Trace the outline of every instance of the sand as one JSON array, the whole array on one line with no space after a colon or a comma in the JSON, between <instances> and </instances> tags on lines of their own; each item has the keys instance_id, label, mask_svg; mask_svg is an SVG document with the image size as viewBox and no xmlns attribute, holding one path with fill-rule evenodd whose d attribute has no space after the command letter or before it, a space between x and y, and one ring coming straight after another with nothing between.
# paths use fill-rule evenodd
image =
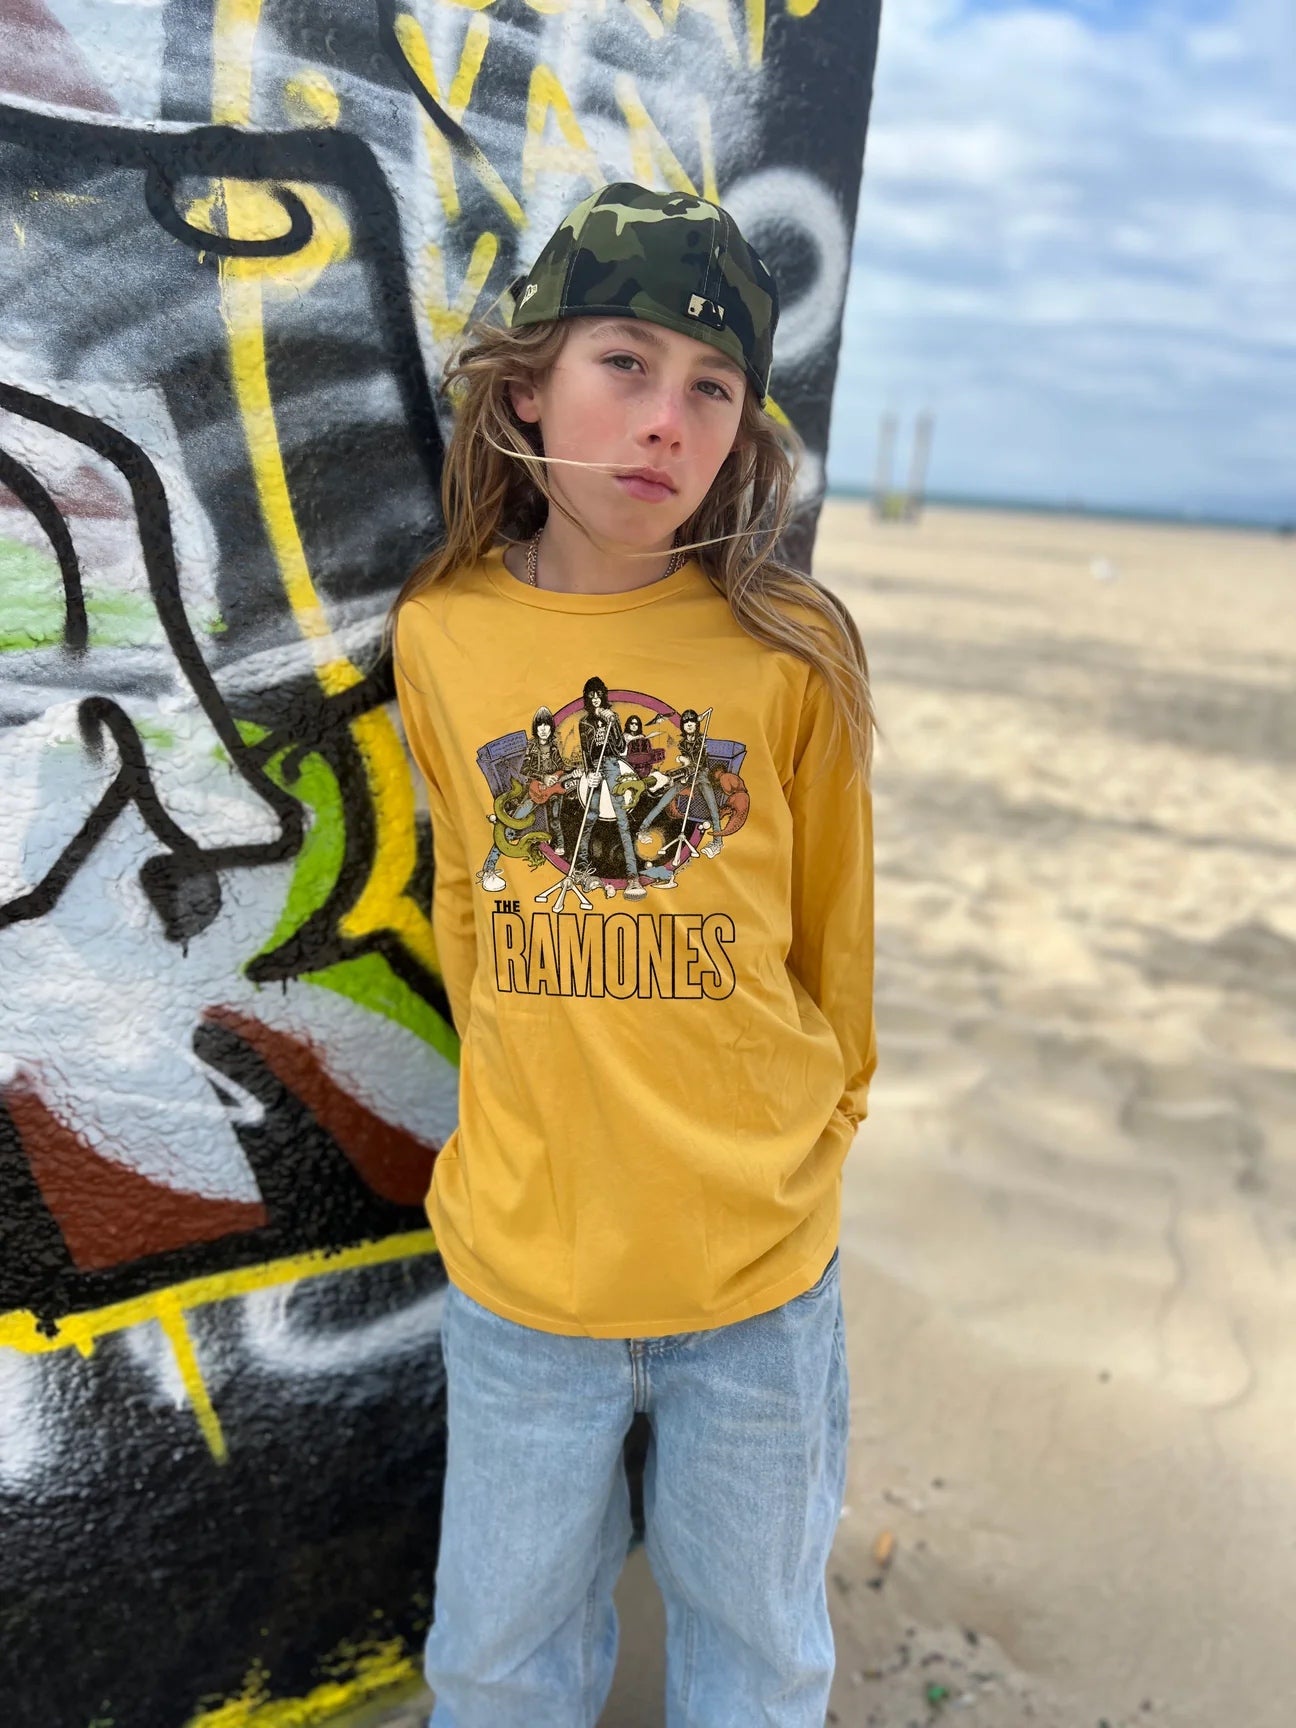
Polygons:
<instances>
[{"instance_id":1,"label":"sand","mask_svg":"<svg viewBox=\"0 0 1296 1728\"><path fill-rule=\"evenodd\" d=\"M995 1728L1290 1728L1292 1687L1285 1661L1296 1572L1296 541L1258 534L929 508L918 525L874 523L866 506L832 502L823 514L814 568L851 603L867 641L883 729L875 775L880 1063L870 1111L845 1169L842 1262L852 1393L850 1486L828 1579L839 1656L829 1721L860 1728L958 1723ZM619 1584L623 1653L602 1728L661 1728L661 1605L640 1549Z\"/></svg>"},{"instance_id":2,"label":"sand","mask_svg":"<svg viewBox=\"0 0 1296 1728\"><path fill-rule=\"evenodd\" d=\"M1293 1709L1285 1659L1296 1577L1296 541L1279 536L930 509L918 526L874 524L864 506L825 510L814 568L851 603L866 638L884 730L876 768L879 1075L844 1181L843 1275L853 1392L850 1484L831 1575L839 1667L832 1705L841 1723L896 1728L949 1715L967 1723L1289 1728ZM885 1570L870 1555L883 1530L896 1542ZM950 1689L939 1708L924 1700L930 1683Z\"/></svg>"}]
</instances>

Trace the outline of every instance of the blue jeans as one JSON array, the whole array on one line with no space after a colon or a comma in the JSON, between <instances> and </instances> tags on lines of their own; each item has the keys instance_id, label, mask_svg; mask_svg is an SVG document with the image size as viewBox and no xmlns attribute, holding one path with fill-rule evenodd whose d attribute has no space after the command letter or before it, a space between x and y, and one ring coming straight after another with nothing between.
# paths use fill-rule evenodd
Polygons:
<instances>
[{"instance_id":1,"label":"blue jeans","mask_svg":"<svg viewBox=\"0 0 1296 1728\"><path fill-rule=\"evenodd\" d=\"M653 827L662 813L677 795L688 792L688 784L669 785L639 824L640 832L645 832ZM700 778L694 790L703 798L707 806L714 834L720 835L720 814L715 790L709 779ZM686 817L685 828L689 824Z\"/></svg>"},{"instance_id":2,"label":"blue jeans","mask_svg":"<svg viewBox=\"0 0 1296 1728\"><path fill-rule=\"evenodd\" d=\"M425 1676L437 1699L428 1728L594 1728L611 1688L620 1635L613 1593L633 1533L622 1446L634 1412L647 1411L653 1429L644 1472L645 1548L666 1609L667 1728L823 1728L836 1659L824 1577L845 1493L849 1391L837 1252L812 1289L765 1313L721 1327L661 1337L595 1339L551 1334L498 1317L451 1284L446 1292L441 1338L447 1377L448 1456L433 1622L425 1647Z\"/></svg>"},{"instance_id":3,"label":"blue jeans","mask_svg":"<svg viewBox=\"0 0 1296 1728\"><path fill-rule=\"evenodd\" d=\"M605 759L600 770L603 783L608 787L614 809L615 818L626 862L627 878L633 880L641 871L641 865L637 855L623 797L614 790L616 782L623 771L618 761ZM586 807L575 863L576 870L587 870L593 824L597 818L602 791L597 785L591 792Z\"/></svg>"}]
</instances>

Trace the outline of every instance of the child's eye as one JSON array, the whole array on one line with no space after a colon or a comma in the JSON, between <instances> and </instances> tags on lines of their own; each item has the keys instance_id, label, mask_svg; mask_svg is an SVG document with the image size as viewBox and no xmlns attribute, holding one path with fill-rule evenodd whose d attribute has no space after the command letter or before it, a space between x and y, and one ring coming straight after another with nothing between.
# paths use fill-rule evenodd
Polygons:
<instances>
[{"instance_id":1,"label":"child's eye","mask_svg":"<svg viewBox=\"0 0 1296 1728\"><path fill-rule=\"evenodd\" d=\"M715 380L711 379L704 379L699 382L714 386L714 393L710 391L703 392L718 400L731 400L730 392ZM605 363L613 366L618 370L617 361L629 361L631 366L638 366L639 362L636 357L625 354L617 354L606 357Z\"/></svg>"}]
</instances>

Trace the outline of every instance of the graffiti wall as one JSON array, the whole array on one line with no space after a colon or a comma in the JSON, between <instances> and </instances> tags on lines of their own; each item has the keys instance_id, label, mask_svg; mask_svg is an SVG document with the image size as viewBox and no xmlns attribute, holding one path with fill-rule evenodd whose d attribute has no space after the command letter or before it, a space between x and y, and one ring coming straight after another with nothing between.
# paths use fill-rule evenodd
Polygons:
<instances>
[{"instance_id":1,"label":"graffiti wall","mask_svg":"<svg viewBox=\"0 0 1296 1728\"><path fill-rule=\"evenodd\" d=\"M431 835L377 642L385 604L437 529L444 409L433 388L450 341L529 263L566 208L607 178L696 191L729 205L784 289L770 401L809 445L797 553L808 558L821 481L877 34L874 0L0 0L0 1552L0 1697L13 1728L219 1728L313 1722L416 1671L432 1602L443 1450L439 1316L444 1277L421 1205L434 1159L454 1119L458 1057L430 928Z\"/></svg>"}]
</instances>

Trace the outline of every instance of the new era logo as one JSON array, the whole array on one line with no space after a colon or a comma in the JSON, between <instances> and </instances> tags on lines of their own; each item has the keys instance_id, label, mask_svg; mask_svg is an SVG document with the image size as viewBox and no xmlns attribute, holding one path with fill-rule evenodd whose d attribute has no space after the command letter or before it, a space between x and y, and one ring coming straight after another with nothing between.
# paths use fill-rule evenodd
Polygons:
<instances>
[{"instance_id":1,"label":"new era logo","mask_svg":"<svg viewBox=\"0 0 1296 1728\"><path fill-rule=\"evenodd\" d=\"M538 284L533 282L528 285L523 294L518 306L524 305L531 296L538 291Z\"/></svg>"}]
</instances>

